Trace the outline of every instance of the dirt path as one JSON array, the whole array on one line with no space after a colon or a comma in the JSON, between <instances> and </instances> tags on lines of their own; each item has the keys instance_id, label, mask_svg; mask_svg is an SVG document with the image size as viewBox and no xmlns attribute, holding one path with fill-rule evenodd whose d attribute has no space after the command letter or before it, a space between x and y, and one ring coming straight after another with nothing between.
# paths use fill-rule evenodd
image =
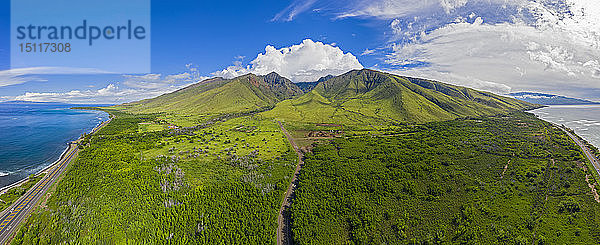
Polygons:
<instances>
[{"instance_id":1,"label":"dirt path","mask_svg":"<svg viewBox=\"0 0 600 245\"><path fill-rule=\"evenodd\" d=\"M586 174L585 179L589 187L590 188L595 200L599 203L600 203L600 197L595 188L595 183L593 184L590 183L590 179L591 175L590 174Z\"/></svg>"},{"instance_id":2,"label":"dirt path","mask_svg":"<svg viewBox=\"0 0 600 245\"><path fill-rule=\"evenodd\" d=\"M501 175L501 178L499 179L503 179L503 175L504 176L507 169L510 164L511 160L509 159L507 164L505 166Z\"/></svg>"},{"instance_id":3,"label":"dirt path","mask_svg":"<svg viewBox=\"0 0 600 245\"><path fill-rule=\"evenodd\" d=\"M600 176L600 162L596 157L578 138L562 127L558 126L556 127L558 127L562 130L580 147L584 154L591 163L594 168L594 169ZM594 179L592 175L588 174L586 174L586 181L591 190L592 195L593 195L595 200L600 203L600 197L595 188L596 184ZM586 172L588 170L587 169L584 164L583 168ZM594 181L594 184L589 183ZM592 180L589 178L592 177Z\"/></svg>"},{"instance_id":4,"label":"dirt path","mask_svg":"<svg viewBox=\"0 0 600 245\"><path fill-rule=\"evenodd\" d=\"M551 167L555 167L556 166L556 162L555 162L554 158L551 158L552 165L551 166ZM545 201L547 201L549 196L549 189L546 193L545 197ZM554 172L551 172L551 176L550 178L551 180Z\"/></svg>"},{"instance_id":5,"label":"dirt path","mask_svg":"<svg viewBox=\"0 0 600 245\"><path fill-rule=\"evenodd\" d=\"M297 185L299 172L303 163L302 159L303 153L299 149L294 140L291 136L283 126L281 122L277 121L282 131L286 136L293 148L296 152L298 156L298 160L297 165L289 186L285 194L279 213L278 217L277 240L278 245L288 244L292 244L291 224L291 220L290 205L294 197L294 192Z\"/></svg>"}]
</instances>

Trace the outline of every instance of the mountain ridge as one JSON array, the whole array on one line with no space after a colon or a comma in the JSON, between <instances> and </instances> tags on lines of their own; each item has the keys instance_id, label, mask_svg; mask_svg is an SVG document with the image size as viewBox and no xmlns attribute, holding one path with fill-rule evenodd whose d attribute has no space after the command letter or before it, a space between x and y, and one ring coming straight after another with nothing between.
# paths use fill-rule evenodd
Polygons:
<instances>
[{"instance_id":1,"label":"mountain ridge","mask_svg":"<svg viewBox=\"0 0 600 245\"><path fill-rule=\"evenodd\" d=\"M336 123L340 124L356 122L371 124L391 121L398 122L421 123L435 121L449 120L462 117L491 115L510 112L512 110L524 110L536 108L536 105L497 95L472 89L424 79L409 78L373 70L354 70L320 83L310 92L297 98L281 102L272 110L262 113L266 116L294 121L306 121L314 123Z\"/></svg>"},{"instance_id":2,"label":"mountain ridge","mask_svg":"<svg viewBox=\"0 0 600 245\"><path fill-rule=\"evenodd\" d=\"M558 95L542 93L534 92L516 92L512 93L509 93L508 96L524 101L531 103L541 104L546 105L585 105L600 104L600 102L596 102L583 99L574 98Z\"/></svg>"},{"instance_id":3,"label":"mountain ridge","mask_svg":"<svg viewBox=\"0 0 600 245\"><path fill-rule=\"evenodd\" d=\"M124 104L119 106L126 111L134 113L151 113L170 112L202 114L221 114L253 111L260 110L274 106L278 102L303 93L302 90L288 79L281 76L276 73L271 73L261 76L252 74L248 74L231 79L217 78L211 78L167 94L162 95L155 98Z\"/></svg>"},{"instance_id":4,"label":"mountain ridge","mask_svg":"<svg viewBox=\"0 0 600 245\"><path fill-rule=\"evenodd\" d=\"M314 87L310 90L302 89L296 84L274 72L264 75L247 74L232 79L214 78L205 80L174 92L151 99L125 104L120 108L133 113L144 113L167 112L205 114L222 114L242 112L263 111L261 115L272 119L313 123L359 124L416 123L449 120L462 117L491 115L518 110L534 109L536 105L514 99L472 89L424 79L406 77L369 69L350 71L338 76L327 76L313 83Z\"/></svg>"}]
</instances>

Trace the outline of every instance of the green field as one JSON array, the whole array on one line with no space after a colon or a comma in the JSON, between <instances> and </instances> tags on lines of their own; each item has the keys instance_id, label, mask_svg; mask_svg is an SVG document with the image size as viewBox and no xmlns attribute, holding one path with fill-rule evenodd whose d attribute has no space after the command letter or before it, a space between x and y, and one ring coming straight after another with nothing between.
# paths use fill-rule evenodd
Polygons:
<instances>
[{"instance_id":1,"label":"green field","mask_svg":"<svg viewBox=\"0 0 600 245\"><path fill-rule=\"evenodd\" d=\"M351 71L341 76L332 78L318 85L311 91L300 97L278 103L273 110L262 113L265 117L274 118L288 122L341 124L350 127L367 127L378 128L392 124L421 123L449 120L463 117L492 115L536 107L533 105L512 99L470 89L427 80L407 78L370 70Z\"/></svg>"},{"instance_id":2,"label":"green field","mask_svg":"<svg viewBox=\"0 0 600 245\"><path fill-rule=\"evenodd\" d=\"M289 80L274 73L263 76L257 76L251 74L232 79L210 79L177 91L151 99L122 105L113 108L133 113L175 113L179 115L190 115L223 114L256 111L271 107L276 103L302 93L300 89Z\"/></svg>"}]
</instances>

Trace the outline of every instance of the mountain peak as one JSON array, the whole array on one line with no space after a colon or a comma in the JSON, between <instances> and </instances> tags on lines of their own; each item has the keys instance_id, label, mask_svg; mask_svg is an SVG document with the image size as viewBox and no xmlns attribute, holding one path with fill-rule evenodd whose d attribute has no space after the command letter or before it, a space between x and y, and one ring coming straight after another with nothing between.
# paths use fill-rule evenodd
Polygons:
<instances>
[{"instance_id":1,"label":"mountain peak","mask_svg":"<svg viewBox=\"0 0 600 245\"><path fill-rule=\"evenodd\" d=\"M279 104L272 110L263 114L265 115L292 121L301 119L303 123L363 124L379 124L383 122L397 122L420 123L447 120L463 117L500 114L516 110L533 109L535 105L513 99L475 90L434 81L407 78L401 76L368 69L350 71L339 76L334 77L320 83L311 91L300 97Z\"/></svg>"},{"instance_id":2,"label":"mountain peak","mask_svg":"<svg viewBox=\"0 0 600 245\"><path fill-rule=\"evenodd\" d=\"M336 77L330 74L326 76L324 76L320 78L316 81L317 83L326 81L330 79Z\"/></svg>"},{"instance_id":3,"label":"mountain peak","mask_svg":"<svg viewBox=\"0 0 600 245\"><path fill-rule=\"evenodd\" d=\"M271 84L280 84L288 82L288 81L291 82L290 80L286 78L281 76L277 73L276 72L272 72L270 73L266 74L268 75L261 76L266 83Z\"/></svg>"}]
</instances>

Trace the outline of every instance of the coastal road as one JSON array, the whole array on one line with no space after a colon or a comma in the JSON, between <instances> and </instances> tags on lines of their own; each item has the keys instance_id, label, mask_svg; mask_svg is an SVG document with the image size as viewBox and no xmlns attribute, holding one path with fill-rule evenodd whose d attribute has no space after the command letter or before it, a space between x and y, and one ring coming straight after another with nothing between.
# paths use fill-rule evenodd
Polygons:
<instances>
[{"instance_id":1,"label":"coastal road","mask_svg":"<svg viewBox=\"0 0 600 245\"><path fill-rule=\"evenodd\" d=\"M48 171L46 175L24 195L9 207L10 210L1 217L0 228L0 244L7 244L15 233L20 223L24 221L33 209L51 186L56 182L60 175L66 168L70 162L74 159L78 151L77 144L71 144L67 152L62 159L61 159L50 169Z\"/></svg>"},{"instance_id":2,"label":"coastal road","mask_svg":"<svg viewBox=\"0 0 600 245\"><path fill-rule=\"evenodd\" d=\"M582 150L594 167L597 173L600 175L600 163L599 161L591 152L580 139L569 132L562 127L559 126L563 131L567 133L567 134L571 139L575 141L575 142Z\"/></svg>"}]
</instances>

